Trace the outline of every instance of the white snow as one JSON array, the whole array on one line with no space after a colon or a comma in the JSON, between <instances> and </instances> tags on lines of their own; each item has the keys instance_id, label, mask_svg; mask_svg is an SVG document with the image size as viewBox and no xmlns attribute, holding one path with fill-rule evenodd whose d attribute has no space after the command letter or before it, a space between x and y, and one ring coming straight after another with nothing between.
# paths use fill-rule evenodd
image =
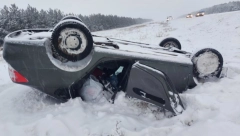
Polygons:
<instances>
[{"instance_id":1,"label":"white snow","mask_svg":"<svg viewBox=\"0 0 240 136\"><path fill-rule=\"evenodd\" d=\"M50 32L42 32L38 33L40 32L37 33L25 31L22 31L24 32L20 32L22 33L17 36L12 38L16 38L21 40L25 39L26 40L31 40L29 39L33 40L37 40L45 38L50 38L52 33Z\"/></svg>"},{"instance_id":2,"label":"white snow","mask_svg":"<svg viewBox=\"0 0 240 136\"><path fill-rule=\"evenodd\" d=\"M195 62L196 59L197 61L196 66L198 70L198 71L200 74L200 76L205 76L214 72L218 70L219 64L220 63L219 60L218 56L215 54L209 51L210 52L206 52L199 56L200 57L195 58L193 62Z\"/></svg>"},{"instance_id":3,"label":"white snow","mask_svg":"<svg viewBox=\"0 0 240 136\"><path fill-rule=\"evenodd\" d=\"M212 15L207 15L203 17L189 19L185 18L177 19L169 21L169 24L158 22L154 22L147 24L101 32L96 32L96 34L149 43L153 44L157 44L166 37L170 36L179 39L182 44L183 50L192 51L205 47L210 47L218 50L222 53L224 60L224 66L228 67L228 77L220 79L211 79L207 82L199 83L197 87L188 90L180 95L185 106L186 110L181 114L177 116L169 118L160 110L156 106L150 105L140 101L126 98L123 93L118 94L115 104L111 104L102 98L98 103L87 103L78 98L69 101L65 103L60 103L44 94L27 87L11 83L7 69L7 65L0 56L0 136L16 136L46 136L57 136L61 135L74 136L105 136L109 135L124 136L188 136L240 136L240 106L237 106L240 102L240 51L239 47L240 43L240 12L227 13Z\"/></svg>"}]
</instances>

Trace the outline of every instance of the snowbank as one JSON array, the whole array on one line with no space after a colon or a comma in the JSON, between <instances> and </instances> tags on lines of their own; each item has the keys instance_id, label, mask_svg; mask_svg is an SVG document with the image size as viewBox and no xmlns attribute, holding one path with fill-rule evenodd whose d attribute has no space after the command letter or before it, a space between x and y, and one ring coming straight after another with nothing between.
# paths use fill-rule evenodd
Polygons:
<instances>
[{"instance_id":1,"label":"snowbank","mask_svg":"<svg viewBox=\"0 0 240 136\"><path fill-rule=\"evenodd\" d=\"M118 94L114 106L103 99L98 103L88 103L84 102L79 98L74 99L62 104L46 95L33 90L31 88L11 83L7 71L7 64L2 60L0 60L0 131L0 135L6 136L11 135L26 136L30 136L34 135L43 136L47 135L54 136L64 135L71 136L79 135L84 136L99 136L103 135L130 136L156 136L224 136L228 135L233 136L240 136L240 109L238 105L240 102L240 64L239 46L240 42L240 12L234 12L224 14L210 15L198 18L187 19L185 18L173 20L168 24L159 22L125 28L108 31L98 32L96 34L131 40L151 43L156 44L166 37L171 36L178 38L182 44L183 50L192 51L204 47L209 47L217 49L223 54L224 60L224 65L229 67L229 77L221 79L212 79L207 82L201 83L196 87L187 91L180 95L185 106L186 110L180 115L174 117L168 118L166 114L156 107L137 100L126 98L123 93Z\"/></svg>"}]
</instances>

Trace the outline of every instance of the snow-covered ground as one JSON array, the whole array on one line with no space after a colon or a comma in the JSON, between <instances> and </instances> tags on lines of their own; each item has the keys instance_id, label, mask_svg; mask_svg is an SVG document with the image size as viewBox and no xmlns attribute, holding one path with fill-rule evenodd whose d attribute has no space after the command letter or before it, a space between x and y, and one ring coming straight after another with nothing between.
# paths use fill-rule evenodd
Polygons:
<instances>
[{"instance_id":1,"label":"snow-covered ground","mask_svg":"<svg viewBox=\"0 0 240 136\"><path fill-rule=\"evenodd\" d=\"M181 41L183 50L192 51L205 47L209 47L217 49L223 54L225 67L229 67L229 76L225 78L202 83L193 89L188 90L180 95L184 103L186 110L180 115L169 118L162 112L154 106L149 105L140 101L126 99L123 93L118 94L114 106L103 99L98 103L87 103L78 98L69 101L65 103L61 103L31 88L11 83L8 74L7 65L0 55L0 136L6 136L11 135L16 136L57 136L61 135L68 136L110 136L114 135L127 136L146 136L144 135L154 136L224 136L228 135L233 136L240 136L240 38L240 12L219 14L190 19L184 18L173 20L167 24L162 22L155 22L124 28L99 32L94 34L150 43L157 45L163 39L167 37L175 37Z\"/></svg>"}]
</instances>

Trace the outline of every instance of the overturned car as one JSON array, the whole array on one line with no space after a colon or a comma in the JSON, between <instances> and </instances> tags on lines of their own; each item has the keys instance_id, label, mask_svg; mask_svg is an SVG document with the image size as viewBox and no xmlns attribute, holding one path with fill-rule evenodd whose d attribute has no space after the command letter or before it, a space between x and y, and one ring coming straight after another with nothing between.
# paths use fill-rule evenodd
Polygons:
<instances>
[{"instance_id":1,"label":"overturned car","mask_svg":"<svg viewBox=\"0 0 240 136\"><path fill-rule=\"evenodd\" d=\"M8 34L4 41L4 45L3 56L9 65L9 71L12 81L16 83L29 86L39 90L57 99L66 100L77 97L82 97L83 100L87 99L82 91L89 79L95 83L97 82L99 89L108 94L109 101L114 102L114 98L119 91L125 92L128 96L142 100L161 107L171 112L176 115L183 112L184 108L181 100L179 94L188 89L196 86L194 79L202 79L215 76L220 77L223 65L223 60L222 56L218 51L209 48L200 50L195 54L180 50L181 46L179 40L172 38L164 39L160 44L161 47L154 45L98 36L92 35L84 23L78 18L70 16L62 19L53 29L35 29L21 30Z\"/></svg>"}]
</instances>

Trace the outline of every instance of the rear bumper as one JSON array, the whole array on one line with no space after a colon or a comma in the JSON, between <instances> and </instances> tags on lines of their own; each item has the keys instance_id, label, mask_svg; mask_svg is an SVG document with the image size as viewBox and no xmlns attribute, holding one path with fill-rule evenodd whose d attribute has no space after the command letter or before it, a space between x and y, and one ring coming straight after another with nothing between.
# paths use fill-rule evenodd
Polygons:
<instances>
[{"instance_id":1,"label":"rear bumper","mask_svg":"<svg viewBox=\"0 0 240 136\"><path fill-rule=\"evenodd\" d=\"M55 66L50 60L46 52L45 42L49 39L30 40L26 40L11 37L15 35L19 32L15 32L10 34L6 37L4 41L3 56L7 63L27 79L29 81L26 83L17 83L20 84L30 86L58 99L62 99L56 93L57 90L70 90L68 89L79 77L79 72L67 72L60 69Z\"/></svg>"}]
</instances>

